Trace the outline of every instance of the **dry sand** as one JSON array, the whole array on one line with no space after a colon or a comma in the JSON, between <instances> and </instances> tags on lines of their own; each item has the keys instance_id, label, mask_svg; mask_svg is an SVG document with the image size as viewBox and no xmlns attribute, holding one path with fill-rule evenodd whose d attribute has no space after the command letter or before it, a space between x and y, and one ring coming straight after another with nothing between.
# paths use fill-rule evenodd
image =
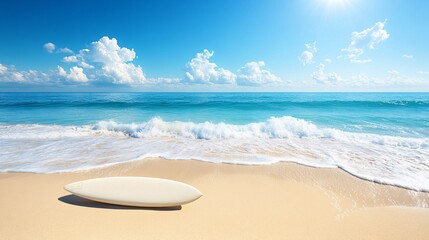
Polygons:
<instances>
[{"instance_id":1,"label":"dry sand","mask_svg":"<svg viewBox=\"0 0 429 240\"><path fill-rule=\"evenodd\" d=\"M0 173L0 239L247 239L425 239L429 239L429 193L421 193L361 180L338 169L316 169L289 163L283 163L266 166L246 166L208 163L193 161L172 161L157 159L123 164L85 172L53 174ZM93 202L76 197L63 190L63 186L71 182L90 178L121 175L161 177L185 182L197 187L204 195L201 199L180 208L154 209L129 208Z\"/></svg>"}]
</instances>

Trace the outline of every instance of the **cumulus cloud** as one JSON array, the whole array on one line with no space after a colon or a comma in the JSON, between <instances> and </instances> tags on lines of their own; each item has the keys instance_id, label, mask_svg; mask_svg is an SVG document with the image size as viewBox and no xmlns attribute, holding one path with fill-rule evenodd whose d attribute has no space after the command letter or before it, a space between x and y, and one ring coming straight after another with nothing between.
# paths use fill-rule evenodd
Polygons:
<instances>
[{"instance_id":1,"label":"cumulus cloud","mask_svg":"<svg viewBox=\"0 0 429 240\"><path fill-rule=\"evenodd\" d=\"M83 72L83 68L88 70L90 75L94 75L94 80L110 82L116 84L121 84L136 85L148 83L143 73L141 66L133 64L133 60L136 58L136 54L134 50L119 46L116 39L105 36L96 41L91 43L90 47L81 50L76 54L64 57L62 61L66 63L75 63L78 65L70 68L70 73L64 74L65 70L58 69L57 73L61 73L62 77L70 81L81 82L86 82L89 80ZM56 49L54 43L45 43L45 49L52 54ZM55 53L66 53L73 54L73 51L68 48L59 48Z\"/></svg>"},{"instance_id":2,"label":"cumulus cloud","mask_svg":"<svg viewBox=\"0 0 429 240\"><path fill-rule=\"evenodd\" d=\"M111 38L104 36L97 41L93 42L86 48L80 50L76 53L67 48L58 48L52 43L46 43L44 46L47 51L53 53L69 53L68 56L63 57L62 62L73 65L69 68L65 68L59 65L54 69L46 73L31 70L27 71L17 71L14 66L5 66L0 63L0 82L20 82L24 83L59 84L69 82L85 84L90 84L96 82L119 84L126 84L131 86L135 86L144 84L149 85L200 84L223 84L253 86L267 85L281 82L281 79L268 70L264 69L265 65L264 61L256 61L248 62L235 73L229 70L218 67L216 63L210 61L215 52L205 49L199 53L186 64L185 74L185 78L178 78L156 77L146 78L140 65L136 65L132 62L136 59L136 52L132 49L120 46L115 38ZM315 52L317 51L315 43L305 45L307 50Z\"/></svg>"},{"instance_id":3,"label":"cumulus cloud","mask_svg":"<svg viewBox=\"0 0 429 240\"><path fill-rule=\"evenodd\" d=\"M384 28L386 23L386 19L384 22L378 22L372 27L366 29L360 32L353 32L351 42L348 47L341 50L344 55L342 56L355 63L364 63L371 62L371 59L359 59L366 49L374 49L380 43L388 39L390 35Z\"/></svg>"},{"instance_id":4,"label":"cumulus cloud","mask_svg":"<svg viewBox=\"0 0 429 240\"><path fill-rule=\"evenodd\" d=\"M76 56L72 55L73 56L67 56L63 58L63 62L70 63L78 62L78 60Z\"/></svg>"},{"instance_id":5,"label":"cumulus cloud","mask_svg":"<svg viewBox=\"0 0 429 240\"><path fill-rule=\"evenodd\" d=\"M109 37L105 36L97 41L92 43L89 49L82 49L79 53L79 58L81 58L80 66L87 68L93 68L87 62L98 64L101 67L100 72L102 76L116 84L126 84L133 85L146 83L146 79L143 73L141 66L137 65L137 66L132 63L136 56L135 50L119 46L115 38L110 39Z\"/></svg>"},{"instance_id":6,"label":"cumulus cloud","mask_svg":"<svg viewBox=\"0 0 429 240\"><path fill-rule=\"evenodd\" d=\"M47 52L52 53L55 51L55 47L56 48L54 43L48 42L49 43L45 43L43 47L44 47L44 48Z\"/></svg>"},{"instance_id":7,"label":"cumulus cloud","mask_svg":"<svg viewBox=\"0 0 429 240\"><path fill-rule=\"evenodd\" d=\"M306 44L304 45L306 49L307 50L304 50L298 58L302 63L304 66L310 64L314 63L314 55L317 51L316 42L315 40L312 44Z\"/></svg>"},{"instance_id":8,"label":"cumulus cloud","mask_svg":"<svg viewBox=\"0 0 429 240\"><path fill-rule=\"evenodd\" d=\"M265 65L265 61L255 61L249 62L239 69L236 74L229 70L218 67L216 63L211 62L210 59L215 53L204 48L204 51L196 54L196 57L192 59L187 63L185 77L184 81L189 84L233 84L247 86L258 86L268 84L273 84L281 82L281 79L269 71L264 69Z\"/></svg>"},{"instance_id":9,"label":"cumulus cloud","mask_svg":"<svg viewBox=\"0 0 429 240\"><path fill-rule=\"evenodd\" d=\"M319 65L313 73L313 78L317 83L324 84L336 84L340 82L341 80L340 76L336 73L335 72L327 73L325 71L325 65L322 63L319 64Z\"/></svg>"},{"instance_id":10,"label":"cumulus cloud","mask_svg":"<svg viewBox=\"0 0 429 240\"><path fill-rule=\"evenodd\" d=\"M406 59L412 59L415 57L413 55L405 54L403 54L402 57Z\"/></svg>"},{"instance_id":11,"label":"cumulus cloud","mask_svg":"<svg viewBox=\"0 0 429 240\"><path fill-rule=\"evenodd\" d=\"M49 81L50 77L48 74L34 70L21 71L17 70L14 66L8 66L8 67L1 64L0 65L0 82L17 83L45 83Z\"/></svg>"},{"instance_id":12,"label":"cumulus cloud","mask_svg":"<svg viewBox=\"0 0 429 240\"><path fill-rule=\"evenodd\" d=\"M211 52L206 49L201 53L197 53L196 57L192 59L187 63L186 68L186 80L190 83L215 84L230 84L235 83L236 75L230 71L219 67L214 62L210 62L210 58L214 55L214 51Z\"/></svg>"},{"instance_id":13,"label":"cumulus cloud","mask_svg":"<svg viewBox=\"0 0 429 240\"><path fill-rule=\"evenodd\" d=\"M46 51L50 53L60 53L73 54L73 51L71 49L67 48L61 48L57 49L55 44L51 42L47 42L49 43L45 43L43 46Z\"/></svg>"},{"instance_id":14,"label":"cumulus cloud","mask_svg":"<svg viewBox=\"0 0 429 240\"><path fill-rule=\"evenodd\" d=\"M70 81L75 82L85 83L88 82L88 78L87 77L83 71L83 69L75 66L69 69L69 73L66 72L62 67L58 66L57 67L58 71L58 75L65 78Z\"/></svg>"},{"instance_id":15,"label":"cumulus cloud","mask_svg":"<svg viewBox=\"0 0 429 240\"><path fill-rule=\"evenodd\" d=\"M279 83L281 82L281 79L273 74L269 71L261 68L265 66L265 65L264 61L259 61L257 62L251 62L247 63L242 67L238 70L237 84L239 85L256 86Z\"/></svg>"},{"instance_id":16,"label":"cumulus cloud","mask_svg":"<svg viewBox=\"0 0 429 240\"><path fill-rule=\"evenodd\" d=\"M145 77L141 66L133 64L133 60L136 58L136 54L134 50L119 46L116 39L105 36L96 41L91 43L89 47L81 50L76 55L70 48L56 48L55 44L50 42L45 44L44 47L49 53L63 53L74 54L69 56L66 56L61 60L65 63L74 63L77 65L70 68L69 73L60 66L57 67L57 71L54 71L56 76L69 81L85 83L90 81L84 71L88 71L89 76L93 76L90 80L110 82L116 84L121 84L136 85L150 83ZM166 79L160 78L160 82L168 82ZM19 73L17 73L15 78L20 79Z\"/></svg>"}]
</instances>

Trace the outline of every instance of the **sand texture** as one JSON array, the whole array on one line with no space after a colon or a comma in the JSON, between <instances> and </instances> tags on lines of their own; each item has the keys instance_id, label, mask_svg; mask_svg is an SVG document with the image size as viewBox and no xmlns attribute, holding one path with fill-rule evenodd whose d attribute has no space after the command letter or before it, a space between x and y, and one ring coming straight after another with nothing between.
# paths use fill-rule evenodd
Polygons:
<instances>
[{"instance_id":1,"label":"sand texture","mask_svg":"<svg viewBox=\"0 0 429 240\"><path fill-rule=\"evenodd\" d=\"M0 174L0 239L260 239L429 239L429 193L415 192L400 188L373 183L356 178L338 169L317 169L289 163L282 163L264 166L248 166L208 163L193 161L152 159L143 161L122 164L84 172L49 174L8 173ZM124 207L93 202L71 195L63 189L64 185L76 181L105 176L142 176L167 178L184 182L193 185L204 194L199 200L181 207L161 209Z\"/></svg>"}]
</instances>

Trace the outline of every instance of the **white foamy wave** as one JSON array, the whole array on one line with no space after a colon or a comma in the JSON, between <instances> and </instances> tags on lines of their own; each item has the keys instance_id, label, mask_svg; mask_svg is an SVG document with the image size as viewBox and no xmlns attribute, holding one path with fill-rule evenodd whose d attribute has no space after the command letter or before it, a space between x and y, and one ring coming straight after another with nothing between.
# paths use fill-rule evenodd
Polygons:
<instances>
[{"instance_id":1,"label":"white foamy wave","mask_svg":"<svg viewBox=\"0 0 429 240\"><path fill-rule=\"evenodd\" d=\"M160 118L154 118L147 122L142 123L122 124L111 121L103 121L99 122L92 127L93 130L106 133L119 133L136 138L166 137L200 139L209 140L220 139L245 139L254 138L277 139L300 138L317 138L332 139L344 141L356 141L396 147L419 148L429 148L429 140L425 138L410 138L370 134L345 132L337 129L329 128L319 128L314 124L305 120L287 116L278 118L272 117L264 122L252 123L245 125L236 125L221 123L203 122L205 123L182 122L178 121L172 122L168 122L164 121Z\"/></svg>"},{"instance_id":2,"label":"white foamy wave","mask_svg":"<svg viewBox=\"0 0 429 240\"><path fill-rule=\"evenodd\" d=\"M30 139L53 139L70 138L77 137L90 136L102 134L118 135L118 133L112 132L100 131L96 131L92 130L90 126L77 127L77 126L46 125L34 124L19 124L17 125L0 125L0 139L6 140L17 139L29 140Z\"/></svg>"},{"instance_id":3,"label":"white foamy wave","mask_svg":"<svg viewBox=\"0 0 429 240\"><path fill-rule=\"evenodd\" d=\"M0 165L0 171L18 171L43 173L81 170L95 168L117 163L152 157L162 157L170 159L191 159L222 163L251 164L269 164L282 161L289 161L316 167L339 167L356 176L373 181L400 186L412 189L429 191L429 139L388 136L373 134L347 132L332 128L321 128L314 124L304 120L286 116L279 118L272 117L266 121L241 125L218 123L168 122L156 117L145 123L122 124L111 121L103 121L91 126L19 125L0 125Z\"/></svg>"},{"instance_id":4,"label":"white foamy wave","mask_svg":"<svg viewBox=\"0 0 429 240\"><path fill-rule=\"evenodd\" d=\"M159 118L154 118L147 122L139 124L120 124L113 121L103 121L99 122L93 126L92 130L120 132L126 135L137 138L160 137L180 137L196 139L204 139L208 140L215 139L227 139L258 138L279 138L302 137L331 137L338 131L334 129L318 129L316 125L301 119L286 116L280 118L272 117L264 122L252 123L245 125L234 125L222 123L216 123L206 122L202 123L184 122L174 121L176 122L166 122Z\"/></svg>"}]
</instances>

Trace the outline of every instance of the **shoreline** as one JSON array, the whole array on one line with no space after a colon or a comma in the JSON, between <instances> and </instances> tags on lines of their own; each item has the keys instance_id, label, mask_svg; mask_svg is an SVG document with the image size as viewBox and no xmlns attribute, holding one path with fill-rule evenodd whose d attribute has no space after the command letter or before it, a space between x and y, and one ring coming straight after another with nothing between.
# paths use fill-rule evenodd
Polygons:
<instances>
[{"instance_id":1,"label":"shoreline","mask_svg":"<svg viewBox=\"0 0 429 240\"><path fill-rule=\"evenodd\" d=\"M340 169L315 168L293 163L282 163L255 166L211 163L191 160L169 160L155 158L151 159L117 164L112 166L85 171L64 173L39 174L33 173L0 173L0 213L0 232L4 239L74 239L78 238L127 239L145 238L152 239L282 239L288 238L301 239L425 239L429 236L429 193L410 190L360 179ZM119 175L156 177L173 179L193 185L203 193L203 197L194 202L175 209L140 209L121 207L93 202L70 195L62 187L68 183L91 178L113 176Z\"/></svg>"}]
</instances>

